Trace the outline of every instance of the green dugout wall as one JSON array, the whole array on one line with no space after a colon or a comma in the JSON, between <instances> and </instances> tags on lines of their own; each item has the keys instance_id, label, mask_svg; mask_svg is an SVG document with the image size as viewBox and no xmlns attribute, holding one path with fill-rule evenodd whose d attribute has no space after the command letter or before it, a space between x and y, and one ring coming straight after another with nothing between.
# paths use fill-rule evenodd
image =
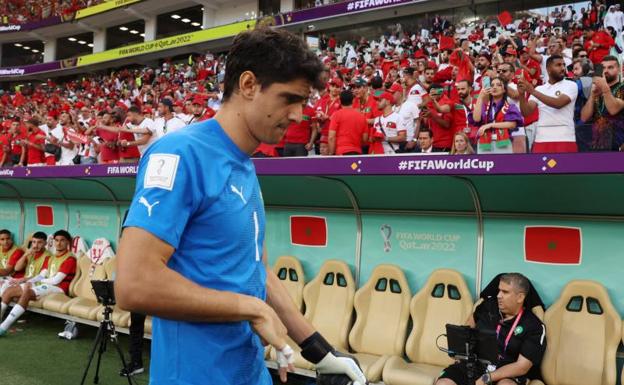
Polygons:
<instances>
[{"instance_id":1,"label":"green dugout wall","mask_svg":"<svg viewBox=\"0 0 624 385\"><path fill-rule=\"evenodd\" d=\"M621 174L533 175L423 175L413 176L391 175L346 175L324 176L289 175L263 175L259 166L259 176L267 211L267 247L271 264L279 255L294 255L302 261L308 281L314 276L325 259L334 258L347 261L361 285L379 263L393 263L404 268L413 293L417 291L433 269L444 267L456 269L463 273L474 295L496 274L503 271L519 271L528 275L535 283L547 304L552 303L565 283L576 278L597 280L606 286L618 311L624 316L624 290L620 284L624 249L624 201L621 197L624 190L624 179ZM80 235L89 243L98 237L106 237L116 246L121 221L131 199L134 188L133 175L110 177L92 170L91 175L79 175L71 178L27 176L0 178L0 226L13 230L20 243L26 234L39 230L49 233L59 228L68 228L71 233ZM579 229L581 241L579 263L557 264L537 263L525 260L525 229L528 225ZM326 245L321 246L300 246L291 241L290 216L325 217L327 233ZM46 214L42 224L41 212L53 212L52 219ZM566 246L553 244L551 248Z\"/></svg>"}]
</instances>

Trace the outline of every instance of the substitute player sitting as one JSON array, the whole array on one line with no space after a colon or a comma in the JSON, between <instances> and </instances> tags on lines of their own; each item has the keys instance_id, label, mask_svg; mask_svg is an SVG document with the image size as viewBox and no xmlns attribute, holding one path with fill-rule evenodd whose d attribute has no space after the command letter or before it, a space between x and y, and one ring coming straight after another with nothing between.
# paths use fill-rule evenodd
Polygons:
<instances>
[{"instance_id":1,"label":"substitute player sitting","mask_svg":"<svg viewBox=\"0 0 624 385\"><path fill-rule=\"evenodd\" d=\"M476 327L481 330L491 330L496 332L499 356L495 366L482 367L478 373L481 377L476 381L476 385L494 384L501 385L525 385L528 381L529 370L539 368L546 346L545 326L531 310L525 306L525 301L530 290L530 283L526 277L518 273L509 273L501 275L498 287L498 295L487 299L478 306L468 321L469 326ZM468 385L467 367L465 362L458 362L445 369L434 385Z\"/></svg>"},{"instance_id":2,"label":"substitute player sitting","mask_svg":"<svg viewBox=\"0 0 624 385\"><path fill-rule=\"evenodd\" d=\"M28 248L25 252L15 263L14 268L14 272L12 277L7 277L0 288L0 296L10 287L18 285L35 276L40 272L45 260L50 254L45 247L47 240L47 235L43 232L37 232L32 235L28 244ZM2 306L0 313L0 322L7 307Z\"/></svg>"},{"instance_id":3,"label":"substitute player sitting","mask_svg":"<svg viewBox=\"0 0 624 385\"><path fill-rule=\"evenodd\" d=\"M4 283L4 282L10 278L20 278L20 276L16 276L16 273L23 275L23 271L16 271L15 267L17 263L24 254L24 251L18 246L14 244L11 232L5 228L0 231L0 288Z\"/></svg>"},{"instance_id":4,"label":"substitute player sitting","mask_svg":"<svg viewBox=\"0 0 624 385\"><path fill-rule=\"evenodd\" d=\"M45 233L43 239L43 245L38 244L41 238L33 236L33 245L37 240L37 251L29 257L28 262L27 272L38 271L37 275L13 281L11 285L4 292L2 296L2 314L12 300L18 301L7 317L0 325L0 336L5 335L12 324L24 313L30 300L38 300L47 295L55 293L68 293L69 286L76 272L76 259L69 249L71 242L71 235L66 230L60 230L54 233L54 244L56 252L53 256L45 253Z\"/></svg>"}]
</instances>

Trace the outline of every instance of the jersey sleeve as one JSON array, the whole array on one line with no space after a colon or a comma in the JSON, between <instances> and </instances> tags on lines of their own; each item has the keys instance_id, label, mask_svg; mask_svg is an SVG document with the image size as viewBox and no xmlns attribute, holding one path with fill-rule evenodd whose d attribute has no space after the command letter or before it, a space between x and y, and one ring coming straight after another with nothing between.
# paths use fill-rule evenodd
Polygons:
<instances>
[{"instance_id":1,"label":"jersey sleeve","mask_svg":"<svg viewBox=\"0 0 624 385\"><path fill-rule=\"evenodd\" d=\"M520 350L520 354L532 362L533 366L537 366L541 363L546 347L546 334L545 327L542 323L538 323L528 331Z\"/></svg>"},{"instance_id":2,"label":"jersey sleeve","mask_svg":"<svg viewBox=\"0 0 624 385\"><path fill-rule=\"evenodd\" d=\"M128 212L124 227L137 227L147 231L175 248L179 246L180 239L188 221L196 209L196 187L193 179L195 175L192 171L193 163L190 159L189 146L183 144L179 141L172 140L165 136L152 145L141 159L136 180L136 188L134 197Z\"/></svg>"},{"instance_id":3,"label":"jersey sleeve","mask_svg":"<svg viewBox=\"0 0 624 385\"><path fill-rule=\"evenodd\" d=\"M75 257L69 257L63 262L59 268L58 272L63 273L67 275L72 275L76 273L77 263L77 261Z\"/></svg>"},{"instance_id":4,"label":"jersey sleeve","mask_svg":"<svg viewBox=\"0 0 624 385\"><path fill-rule=\"evenodd\" d=\"M571 99L571 103L574 104L576 101L578 94L578 87L576 83L571 81L565 81L564 84L565 84L564 93Z\"/></svg>"},{"instance_id":5,"label":"jersey sleeve","mask_svg":"<svg viewBox=\"0 0 624 385\"><path fill-rule=\"evenodd\" d=\"M7 265L12 266L14 267L17 263L17 261L21 258L25 251L20 248L17 248L9 258L7 262Z\"/></svg>"}]
</instances>

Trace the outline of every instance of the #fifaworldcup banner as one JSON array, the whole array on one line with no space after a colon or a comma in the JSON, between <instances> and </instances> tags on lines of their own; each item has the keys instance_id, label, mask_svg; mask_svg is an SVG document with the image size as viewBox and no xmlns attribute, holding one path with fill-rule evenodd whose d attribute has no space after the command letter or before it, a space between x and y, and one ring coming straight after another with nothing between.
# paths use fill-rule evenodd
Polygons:
<instances>
[{"instance_id":1,"label":"#fifaworldcup banner","mask_svg":"<svg viewBox=\"0 0 624 385\"><path fill-rule=\"evenodd\" d=\"M546 226L525 226L524 242L525 260L528 262L548 264L577 265L581 265L582 249L582 234L580 228L572 227Z\"/></svg>"},{"instance_id":2,"label":"#fifaworldcup banner","mask_svg":"<svg viewBox=\"0 0 624 385\"><path fill-rule=\"evenodd\" d=\"M352 1L342 1L337 3L296 11L278 14L277 16L270 16L261 20L260 23L270 25L281 25L304 22L331 17L339 16L347 14L377 9L385 7L401 5L419 2L414 0L356 0Z\"/></svg>"}]
</instances>

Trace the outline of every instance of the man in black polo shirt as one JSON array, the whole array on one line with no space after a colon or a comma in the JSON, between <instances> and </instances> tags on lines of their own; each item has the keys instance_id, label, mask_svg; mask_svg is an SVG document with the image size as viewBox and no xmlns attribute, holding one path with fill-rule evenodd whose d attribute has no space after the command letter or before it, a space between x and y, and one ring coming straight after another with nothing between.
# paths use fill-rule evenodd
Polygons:
<instances>
[{"instance_id":1,"label":"man in black polo shirt","mask_svg":"<svg viewBox=\"0 0 624 385\"><path fill-rule=\"evenodd\" d=\"M495 384L500 385L526 385L529 372L537 374L546 346L545 326L529 308L525 308L525 300L530 289L529 279L518 273L509 273L501 276L498 287L498 295L484 300L476 309L474 313L467 322L471 327L476 327L481 330L492 330L496 332L499 356L495 367L480 368L479 376L475 385ZM466 365L461 361L446 368L437 380L435 385L468 385Z\"/></svg>"}]
</instances>

